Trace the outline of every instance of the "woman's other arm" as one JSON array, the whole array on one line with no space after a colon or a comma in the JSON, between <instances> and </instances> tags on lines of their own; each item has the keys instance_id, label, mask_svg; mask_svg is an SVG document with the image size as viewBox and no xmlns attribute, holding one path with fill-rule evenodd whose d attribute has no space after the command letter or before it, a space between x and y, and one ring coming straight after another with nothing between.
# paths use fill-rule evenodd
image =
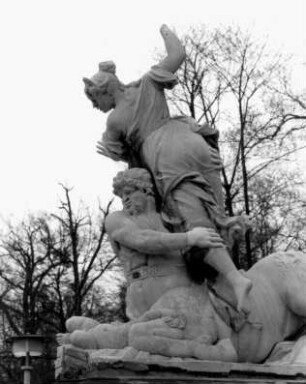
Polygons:
<instances>
[{"instance_id":1,"label":"woman's other arm","mask_svg":"<svg viewBox=\"0 0 306 384\"><path fill-rule=\"evenodd\" d=\"M178 38L173 31L171 31L165 24L160 27L160 32L164 40L165 46L167 52L167 56L159 63L159 66L173 73L175 73L183 62L186 56L184 47Z\"/></svg>"}]
</instances>

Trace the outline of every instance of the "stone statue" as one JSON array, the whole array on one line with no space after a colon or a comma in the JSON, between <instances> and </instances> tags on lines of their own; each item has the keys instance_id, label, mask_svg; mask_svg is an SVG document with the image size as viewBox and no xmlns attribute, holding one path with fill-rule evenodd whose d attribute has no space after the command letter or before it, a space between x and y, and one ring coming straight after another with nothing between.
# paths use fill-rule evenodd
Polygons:
<instances>
[{"instance_id":1,"label":"stone statue","mask_svg":"<svg viewBox=\"0 0 306 384\"><path fill-rule=\"evenodd\" d=\"M122 198L124 210L109 214L106 220L106 226L113 248L118 255L123 266L128 285L126 298L127 316L132 320L142 321L141 316L145 314L160 297L173 288L190 286L192 284L188 276L182 253L192 246L215 249L220 247L224 247L224 243L220 236L211 228L195 228L185 233L169 233L163 224L160 215L156 212L155 199L153 192L153 185L150 174L145 169L133 168L124 172L120 172L114 180L114 193ZM61 343L71 342L76 346L84 348L111 348L105 341L104 333L113 331L118 334L118 327L107 324L101 325L90 319L74 317L67 321L67 329L72 335L59 335L57 340ZM95 336L92 340L87 332L93 326L97 326L95 330ZM130 325L118 326L125 334ZM125 340L122 345L116 344L117 348L127 345ZM100 341L96 334L103 335Z\"/></svg>"},{"instance_id":2,"label":"stone statue","mask_svg":"<svg viewBox=\"0 0 306 384\"><path fill-rule=\"evenodd\" d=\"M104 112L112 111L108 117L106 130L103 135L102 141L98 143L98 152L115 160L127 161L129 165L147 168L151 174L162 202L161 210L164 223L174 232L184 232L196 227L212 228L218 231L229 246L229 240L226 235L232 227L241 226L242 218L229 218L224 215L222 189L220 175L221 163L217 142L217 133L208 126L199 126L193 119L186 117L170 117L163 89L170 89L176 84L177 80L174 74L185 58L184 48L177 37L167 26L163 25L160 30L166 46L167 57L155 66L138 81L125 86L119 81L115 74L115 65L111 62L100 63L98 72L90 79L85 78L85 92L95 107ZM196 268L202 270L202 260L227 278L233 288L233 292L237 309L247 314L248 310L247 296L252 283L236 270L226 247L213 250L205 249L199 250L195 248L190 250L190 262L200 258Z\"/></svg>"},{"instance_id":3,"label":"stone statue","mask_svg":"<svg viewBox=\"0 0 306 384\"><path fill-rule=\"evenodd\" d=\"M275 345L300 330L306 323L306 255L299 252L278 252L261 260L247 272L238 271L231 260L230 251L234 239L244 234L248 224L243 217L228 218L224 213L221 181L220 177L221 161L218 148L218 133L206 125L200 126L191 118L170 116L163 90L173 88L177 81L175 73L185 58L184 48L174 33L164 24L161 29L167 53L166 57L139 80L127 85L122 84L117 77L114 62L100 63L98 72L90 79L84 78L85 92L95 107L109 113L106 129L97 147L100 154L129 163L129 169L116 175L113 183L114 193L122 199L123 210L110 214L106 220L106 228L113 248L123 266L127 282L126 304L129 322L105 324L83 317L72 317L66 321L67 333L57 335L58 344L69 344L81 350L133 350L151 354L192 359L259 363L265 360ZM205 272L211 268L214 274L205 279Z\"/></svg>"},{"instance_id":4,"label":"stone statue","mask_svg":"<svg viewBox=\"0 0 306 384\"><path fill-rule=\"evenodd\" d=\"M218 292L226 293L228 289L223 286L224 280L220 276L213 288L218 294L213 294L207 289L200 287L178 288L168 292L155 303L146 317L156 319L132 325L130 332L130 343L134 348L156 354L160 354L168 356L193 357L203 360L215 360L260 363L264 361L276 344L293 335L306 324L306 255L298 251L275 253L257 262L245 275L254 283L250 295L250 313L247 320L243 319L239 325L239 316L232 306L219 298ZM173 316L180 314L186 322L170 334L164 330L164 335L157 334L155 329L175 327L163 320L163 312L167 310L168 317L173 310Z\"/></svg>"},{"instance_id":5,"label":"stone statue","mask_svg":"<svg viewBox=\"0 0 306 384\"><path fill-rule=\"evenodd\" d=\"M191 283L186 270L186 266L183 259L183 254L192 246L203 248L219 249L224 247L224 243L220 236L212 229L198 227L184 233L170 233L164 226L159 213L157 213L151 176L145 169L137 168L132 168L118 174L113 180L114 194L122 199L123 211L116 212L107 217L106 226L113 248L122 262L129 285L127 291L127 314L130 319L137 319L142 315L166 292L170 289L181 286L189 286Z\"/></svg>"},{"instance_id":6,"label":"stone statue","mask_svg":"<svg viewBox=\"0 0 306 384\"><path fill-rule=\"evenodd\" d=\"M232 288L226 278L220 274L212 286L205 283L201 285L191 282L186 272L182 254L192 245L214 249L224 246L221 237L212 230L205 228L195 228L186 233L169 233L163 225L160 215L156 212L153 191L153 186L147 170L133 168L119 174L114 180L114 192L122 198L124 209L109 216L106 225L113 246L123 264L128 283L127 296L127 312L132 321L124 324L100 324L93 320L81 317L73 317L67 321L67 329L71 334L58 335L59 344L69 343L78 348L91 349L125 348L129 346L142 351L174 357L191 357L203 360L240 361L261 362L267 357L276 343L285 339L306 324L306 298L304 293L306 286L306 256L298 252L277 253L260 261L245 274L253 285L249 295L250 312L247 318L235 309L234 297L230 292Z\"/></svg>"}]
</instances>

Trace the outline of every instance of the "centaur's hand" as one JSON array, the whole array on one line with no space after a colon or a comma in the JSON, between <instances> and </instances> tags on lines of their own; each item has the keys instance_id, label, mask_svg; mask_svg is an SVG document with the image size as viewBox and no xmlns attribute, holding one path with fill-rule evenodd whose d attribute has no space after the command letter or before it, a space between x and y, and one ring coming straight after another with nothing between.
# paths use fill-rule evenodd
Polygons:
<instances>
[{"instance_id":1,"label":"centaur's hand","mask_svg":"<svg viewBox=\"0 0 306 384\"><path fill-rule=\"evenodd\" d=\"M217 248L224 247L224 242L223 240L215 230L211 228L197 227L187 232L188 245L191 246L196 246L202 248Z\"/></svg>"}]
</instances>

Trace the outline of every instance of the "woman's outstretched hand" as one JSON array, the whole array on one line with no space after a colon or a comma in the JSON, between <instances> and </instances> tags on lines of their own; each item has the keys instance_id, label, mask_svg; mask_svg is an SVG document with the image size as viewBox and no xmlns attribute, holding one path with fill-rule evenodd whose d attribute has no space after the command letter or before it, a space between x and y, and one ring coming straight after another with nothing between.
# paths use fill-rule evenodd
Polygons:
<instances>
[{"instance_id":1,"label":"woman's outstretched hand","mask_svg":"<svg viewBox=\"0 0 306 384\"><path fill-rule=\"evenodd\" d=\"M165 44L167 55L159 64L161 67L170 72L175 73L178 69L184 60L185 60L186 56L184 48L182 44L174 32L164 23L160 28L160 32Z\"/></svg>"},{"instance_id":2,"label":"woman's outstretched hand","mask_svg":"<svg viewBox=\"0 0 306 384\"><path fill-rule=\"evenodd\" d=\"M160 32L163 36L168 34L170 31L171 33L171 31L167 25L165 24L163 24L160 28Z\"/></svg>"},{"instance_id":3,"label":"woman's outstretched hand","mask_svg":"<svg viewBox=\"0 0 306 384\"><path fill-rule=\"evenodd\" d=\"M98 155L99 154L104 156L108 156L107 150L106 149L102 141L98 141L96 147Z\"/></svg>"},{"instance_id":4,"label":"woman's outstretched hand","mask_svg":"<svg viewBox=\"0 0 306 384\"><path fill-rule=\"evenodd\" d=\"M110 158L114 160L114 161L118 161L122 160L122 156L120 156L114 152L111 152L107 149L102 141L98 141L96 147L98 155L99 154Z\"/></svg>"}]
</instances>

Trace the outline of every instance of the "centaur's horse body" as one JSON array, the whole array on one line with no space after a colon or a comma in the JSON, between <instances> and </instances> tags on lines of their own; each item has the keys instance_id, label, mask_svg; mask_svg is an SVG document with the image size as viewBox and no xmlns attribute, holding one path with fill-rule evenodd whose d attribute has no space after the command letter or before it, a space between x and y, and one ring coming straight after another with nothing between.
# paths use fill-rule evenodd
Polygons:
<instances>
[{"instance_id":1,"label":"centaur's horse body","mask_svg":"<svg viewBox=\"0 0 306 384\"><path fill-rule=\"evenodd\" d=\"M237 351L239 360L245 360L255 362L263 361L276 343L282 341L299 330L306 322L306 255L298 252L287 252L285 253L276 253L265 258L253 266L247 273L248 277L253 281L253 288L250 295L251 303L251 312L248 321L242 329L236 333L233 333L232 339ZM259 323L259 329L258 330L255 323Z\"/></svg>"},{"instance_id":2,"label":"centaur's horse body","mask_svg":"<svg viewBox=\"0 0 306 384\"><path fill-rule=\"evenodd\" d=\"M184 286L171 289L158 299L148 312L137 320L122 324L102 324L87 318L73 317L67 321L68 336L60 335L61 341L67 336L66 342L83 349L120 349L130 346L143 351L173 357L186 357L204 360L263 362L277 343L284 340L298 331L306 322L306 255L300 252L276 252L256 263L245 275L254 283L249 295L250 311L248 319L242 318L235 310L235 305L228 304L231 300L230 288L220 280L213 287L215 294L211 293L206 284Z\"/></svg>"},{"instance_id":3,"label":"centaur's horse body","mask_svg":"<svg viewBox=\"0 0 306 384\"><path fill-rule=\"evenodd\" d=\"M300 252L293 251L276 253L269 256L256 263L246 274L253 281L253 287L250 293L250 313L248 319L240 324L229 314L232 310L226 304L222 304L216 299L203 287L180 288L170 291L154 304L149 314L150 321L133 325L130 332L130 344L136 348L169 356L194 357L205 360L248 361L257 363L262 361L268 356L275 344L285 339L299 330L306 322L306 255ZM226 297L227 293L221 283L215 287L219 297ZM173 312L173 319L177 315L177 323L164 316ZM186 321L179 321L181 313ZM236 330L230 325L232 321L236 326Z\"/></svg>"}]
</instances>

